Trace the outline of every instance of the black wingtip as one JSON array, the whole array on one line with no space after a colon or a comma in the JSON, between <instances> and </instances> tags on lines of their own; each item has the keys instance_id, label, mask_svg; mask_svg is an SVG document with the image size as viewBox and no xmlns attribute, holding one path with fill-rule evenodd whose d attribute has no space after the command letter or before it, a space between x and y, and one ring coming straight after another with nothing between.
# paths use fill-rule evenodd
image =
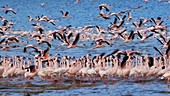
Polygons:
<instances>
[{"instance_id":1,"label":"black wingtip","mask_svg":"<svg viewBox=\"0 0 170 96\"><path fill-rule=\"evenodd\" d=\"M162 57L163 55L160 50L156 47L154 45L154 49L158 52L159 52L159 53Z\"/></svg>"},{"instance_id":2,"label":"black wingtip","mask_svg":"<svg viewBox=\"0 0 170 96\"><path fill-rule=\"evenodd\" d=\"M118 23L117 22L117 18L114 19L114 24Z\"/></svg>"},{"instance_id":3,"label":"black wingtip","mask_svg":"<svg viewBox=\"0 0 170 96\"><path fill-rule=\"evenodd\" d=\"M123 20L125 20L126 16L125 14L122 19Z\"/></svg>"},{"instance_id":4,"label":"black wingtip","mask_svg":"<svg viewBox=\"0 0 170 96\"><path fill-rule=\"evenodd\" d=\"M46 44L51 48L51 44L49 43Z\"/></svg>"},{"instance_id":5,"label":"black wingtip","mask_svg":"<svg viewBox=\"0 0 170 96\"><path fill-rule=\"evenodd\" d=\"M73 45L77 44L78 41L80 37L80 33L79 32L76 36L75 41L74 39Z\"/></svg>"},{"instance_id":6,"label":"black wingtip","mask_svg":"<svg viewBox=\"0 0 170 96\"><path fill-rule=\"evenodd\" d=\"M6 39L5 38L1 40L0 43L0 44L4 42L5 42Z\"/></svg>"},{"instance_id":7,"label":"black wingtip","mask_svg":"<svg viewBox=\"0 0 170 96\"><path fill-rule=\"evenodd\" d=\"M73 33L69 33L68 37L67 35L68 39L72 38L70 37L73 36Z\"/></svg>"},{"instance_id":8,"label":"black wingtip","mask_svg":"<svg viewBox=\"0 0 170 96\"><path fill-rule=\"evenodd\" d=\"M151 19L155 24L156 25L157 24L155 20L153 19L155 18L151 18Z\"/></svg>"},{"instance_id":9,"label":"black wingtip","mask_svg":"<svg viewBox=\"0 0 170 96\"><path fill-rule=\"evenodd\" d=\"M154 35L152 32L151 34L146 37L146 39Z\"/></svg>"},{"instance_id":10,"label":"black wingtip","mask_svg":"<svg viewBox=\"0 0 170 96\"><path fill-rule=\"evenodd\" d=\"M142 36L139 31L137 31L137 35L142 39Z\"/></svg>"},{"instance_id":11,"label":"black wingtip","mask_svg":"<svg viewBox=\"0 0 170 96\"><path fill-rule=\"evenodd\" d=\"M141 27L143 23L143 21L144 20L140 19L139 27Z\"/></svg>"},{"instance_id":12,"label":"black wingtip","mask_svg":"<svg viewBox=\"0 0 170 96\"><path fill-rule=\"evenodd\" d=\"M128 39L132 38L133 40L134 32L132 29L130 32L129 38L128 36Z\"/></svg>"},{"instance_id":13,"label":"black wingtip","mask_svg":"<svg viewBox=\"0 0 170 96\"><path fill-rule=\"evenodd\" d=\"M39 28L38 31L39 29L40 34L44 34L42 32L44 31L43 28Z\"/></svg>"},{"instance_id":14,"label":"black wingtip","mask_svg":"<svg viewBox=\"0 0 170 96\"><path fill-rule=\"evenodd\" d=\"M26 47L24 47L23 52L26 53Z\"/></svg>"},{"instance_id":15,"label":"black wingtip","mask_svg":"<svg viewBox=\"0 0 170 96\"><path fill-rule=\"evenodd\" d=\"M102 6L99 6L99 10L102 10Z\"/></svg>"},{"instance_id":16,"label":"black wingtip","mask_svg":"<svg viewBox=\"0 0 170 96\"><path fill-rule=\"evenodd\" d=\"M165 44L160 40L157 38L156 38L163 46Z\"/></svg>"},{"instance_id":17,"label":"black wingtip","mask_svg":"<svg viewBox=\"0 0 170 96\"><path fill-rule=\"evenodd\" d=\"M105 52L104 52L99 55L99 56L103 57L105 54Z\"/></svg>"},{"instance_id":18,"label":"black wingtip","mask_svg":"<svg viewBox=\"0 0 170 96\"><path fill-rule=\"evenodd\" d=\"M116 27L119 28L122 26L123 26L123 25L125 21L124 20L120 23L120 25Z\"/></svg>"},{"instance_id":19,"label":"black wingtip","mask_svg":"<svg viewBox=\"0 0 170 96\"><path fill-rule=\"evenodd\" d=\"M65 12L61 11L59 11L63 14Z\"/></svg>"},{"instance_id":20,"label":"black wingtip","mask_svg":"<svg viewBox=\"0 0 170 96\"><path fill-rule=\"evenodd\" d=\"M65 34L63 34L63 38L65 42L69 45L69 43L67 37L66 38Z\"/></svg>"},{"instance_id":21,"label":"black wingtip","mask_svg":"<svg viewBox=\"0 0 170 96\"><path fill-rule=\"evenodd\" d=\"M106 11L110 11L108 10L110 9L106 8L105 7Z\"/></svg>"},{"instance_id":22,"label":"black wingtip","mask_svg":"<svg viewBox=\"0 0 170 96\"><path fill-rule=\"evenodd\" d=\"M128 61L129 56L125 55L121 63L121 68L123 68L126 64L127 59Z\"/></svg>"},{"instance_id":23,"label":"black wingtip","mask_svg":"<svg viewBox=\"0 0 170 96\"><path fill-rule=\"evenodd\" d=\"M44 56L45 56L46 53L47 55L47 51L48 52L50 48L49 47L45 50L44 51L43 57Z\"/></svg>"}]
</instances>

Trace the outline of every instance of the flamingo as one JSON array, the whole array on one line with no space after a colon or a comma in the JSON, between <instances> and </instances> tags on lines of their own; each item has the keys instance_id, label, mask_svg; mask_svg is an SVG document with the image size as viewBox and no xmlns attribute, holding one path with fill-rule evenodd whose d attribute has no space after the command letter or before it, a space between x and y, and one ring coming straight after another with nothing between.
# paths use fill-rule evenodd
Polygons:
<instances>
[{"instance_id":1,"label":"flamingo","mask_svg":"<svg viewBox=\"0 0 170 96\"><path fill-rule=\"evenodd\" d=\"M111 76L112 74L113 76L117 74L116 73L118 68L118 58L114 58L116 59L112 59L112 64L111 62L112 66L112 68L114 64L114 68L112 70Z\"/></svg>"},{"instance_id":2,"label":"flamingo","mask_svg":"<svg viewBox=\"0 0 170 96\"><path fill-rule=\"evenodd\" d=\"M4 66L0 66L0 76L2 76L4 70Z\"/></svg>"},{"instance_id":3,"label":"flamingo","mask_svg":"<svg viewBox=\"0 0 170 96\"><path fill-rule=\"evenodd\" d=\"M168 40L169 39L165 37L161 34L158 35L163 39L164 42L163 42L157 38L156 38L160 43L161 44L162 44L164 48L168 48L168 47L170 44L170 39Z\"/></svg>"},{"instance_id":4,"label":"flamingo","mask_svg":"<svg viewBox=\"0 0 170 96\"><path fill-rule=\"evenodd\" d=\"M138 22L133 22L132 24L135 26L137 30L141 29L141 28L144 23L143 24L143 19L140 19L139 25Z\"/></svg>"},{"instance_id":5,"label":"flamingo","mask_svg":"<svg viewBox=\"0 0 170 96\"><path fill-rule=\"evenodd\" d=\"M69 48L75 48L77 45L78 41L80 37L80 33L79 32L76 36L74 41L72 42L74 43L70 43L68 47Z\"/></svg>"},{"instance_id":6,"label":"flamingo","mask_svg":"<svg viewBox=\"0 0 170 96\"><path fill-rule=\"evenodd\" d=\"M55 66L57 66L55 70L54 68L54 72L53 70L54 73L60 75L58 76L62 76L66 71L64 67L66 65L70 64L68 63L70 62L67 62L68 64L64 64L67 63L65 62L67 57L65 56L63 59L63 63L62 61L60 66L59 68L56 64Z\"/></svg>"},{"instance_id":7,"label":"flamingo","mask_svg":"<svg viewBox=\"0 0 170 96\"><path fill-rule=\"evenodd\" d=\"M80 70L81 68L81 63L79 59L75 60L77 61L71 62L70 67L70 68L67 72L72 79L73 83L75 83L75 81L76 77L75 77Z\"/></svg>"},{"instance_id":8,"label":"flamingo","mask_svg":"<svg viewBox=\"0 0 170 96\"><path fill-rule=\"evenodd\" d=\"M19 60L18 59L19 63L18 61L19 64L15 71L15 75L24 75L25 72L23 66L23 57L20 57L18 58Z\"/></svg>"},{"instance_id":9,"label":"flamingo","mask_svg":"<svg viewBox=\"0 0 170 96\"><path fill-rule=\"evenodd\" d=\"M71 17L69 15L69 12L65 11L67 12L61 11L60 12L62 13L62 17L65 18Z\"/></svg>"},{"instance_id":10,"label":"flamingo","mask_svg":"<svg viewBox=\"0 0 170 96\"><path fill-rule=\"evenodd\" d=\"M128 60L126 65L125 66L122 70L122 73L123 77L127 78L129 76L132 65L132 60Z\"/></svg>"},{"instance_id":11,"label":"flamingo","mask_svg":"<svg viewBox=\"0 0 170 96\"><path fill-rule=\"evenodd\" d=\"M154 58L153 62L154 60L154 65L153 66L149 68L149 72L148 72L147 76L155 76L157 73L158 66L157 62L157 58L154 54Z\"/></svg>"},{"instance_id":12,"label":"flamingo","mask_svg":"<svg viewBox=\"0 0 170 96\"><path fill-rule=\"evenodd\" d=\"M100 76L102 79L103 81L105 78L106 77L103 77L108 75L108 71L106 70L105 69L105 61L103 57L101 61L99 61L100 63L99 72L98 72Z\"/></svg>"},{"instance_id":13,"label":"flamingo","mask_svg":"<svg viewBox=\"0 0 170 96\"><path fill-rule=\"evenodd\" d=\"M50 44L51 41L45 38L41 38L38 43L38 45L43 44L41 43L46 43L48 46L49 47L51 48L51 42Z\"/></svg>"},{"instance_id":14,"label":"flamingo","mask_svg":"<svg viewBox=\"0 0 170 96\"><path fill-rule=\"evenodd\" d=\"M14 13L15 15L16 13L16 11L12 8L7 8L8 5L6 5L1 8L5 11L5 15L6 14L10 12Z\"/></svg>"},{"instance_id":15,"label":"flamingo","mask_svg":"<svg viewBox=\"0 0 170 96\"><path fill-rule=\"evenodd\" d=\"M139 75L138 67L139 69L139 58L136 56L135 55L136 60L135 58L136 63L133 62L133 66L131 70L130 69L130 73L129 76L133 76L136 81L137 79L138 74Z\"/></svg>"},{"instance_id":16,"label":"flamingo","mask_svg":"<svg viewBox=\"0 0 170 96\"><path fill-rule=\"evenodd\" d=\"M170 78L170 71L165 72L162 76L161 79L168 79L169 82Z\"/></svg>"},{"instance_id":17,"label":"flamingo","mask_svg":"<svg viewBox=\"0 0 170 96\"><path fill-rule=\"evenodd\" d=\"M30 16L28 16L29 20L30 21L34 21L34 19Z\"/></svg>"},{"instance_id":18,"label":"flamingo","mask_svg":"<svg viewBox=\"0 0 170 96\"><path fill-rule=\"evenodd\" d=\"M31 65L28 67L24 69L26 69L25 72L24 77L27 79L32 79L36 74L37 76L37 72L39 72L35 69L35 65Z\"/></svg>"},{"instance_id":19,"label":"flamingo","mask_svg":"<svg viewBox=\"0 0 170 96\"><path fill-rule=\"evenodd\" d=\"M13 76L16 69L16 63L14 55L12 59L14 61L8 65L10 66L8 67L9 69L3 72L5 73L2 74L3 78L4 78Z\"/></svg>"},{"instance_id":20,"label":"flamingo","mask_svg":"<svg viewBox=\"0 0 170 96\"><path fill-rule=\"evenodd\" d=\"M140 62L140 66L141 70L140 68L140 73L143 78L144 80L144 78L147 74L149 70L148 61L145 61L143 64L143 58L141 56Z\"/></svg>"},{"instance_id":21,"label":"flamingo","mask_svg":"<svg viewBox=\"0 0 170 96\"><path fill-rule=\"evenodd\" d=\"M145 32L142 36L141 34L138 30L137 33L137 34L141 39L141 41L147 40L147 39L155 34L152 33L147 36L147 34Z\"/></svg>"},{"instance_id":22,"label":"flamingo","mask_svg":"<svg viewBox=\"0 0 170 96\"><path fill-rule=\"evenodd\" d=\"M79 73L82 78L82 81L84 81L86 75L87 77L89 68L88 66L89 66L87 62L83 62L85 63L82 63L82 67L79 71L78 73Z\"/></svg>"},{"instance_id":23,"label":"flamingo","mask_svg":"<svg viewBox=\"0 0 170 96\"><path fill-rule=\"evenodd\" d=\"M107 12L108 10L109 12L109 5L105 4L100 4L99 6L99 10L102 10L102 8L105 8Z\"/></svg>"},{"instance_id":24,"label":"flamingo","mask_svg":"<svg viewBox=\"0 0 170 96\"><path fill-rule=\"evenodd\" d=\"M38 59L38 68L37 72L38 70L37 75L41 78L45 78L47 75L43 69L42 66L42 61L40 57Z\"/></svg>"},{"instance_id":25,"label":"flamingo","mask_svg":"<svg viewBox=\"0 0 170 96\"><path fill-rule=\"evenodd\" d=\"M94 66L91 62L89 69L87 71L88 76L91 78L93 78L97 73L95 70Z\"/></svg>"},{"instance_id":26,"label":"flamingo","mask_svg":"<svg viewBox=\"0 0 170 96\"><path fill-rule=\"evenodd\" d=\"M107 43L105 44L112 46L112 45L109 41L102 39L98 39L96 40L95 41L96 45L95 48L100 48L106 46L104 45L103 44L103 43Z\"/></svg>"},{"instance_id":27,"label":"flamingo","mask_svg":"<svg viewBox=\"0 0 170 96\"><path fill-rule=\"evenodd\" d=\"M5 63L4 65L5 62L5 57L4 59L0 61L1 66L0 67L0 75L1 77L4 70L5 65L4 67Z\"/></svg>"},{"instance_id":28,"label":"flamingo","mask_svg":"<svg viewBox=\"0 0 170 96\"><path fill-rule=\"evenodd\" d=\"M129 36L125 35L124 37L121 32L119 35L123 38L123 39L125 42L129 42L133 40L135 36L136 32L135 34L133 30L131 30Z\"/></svg>"},{"instance_id":29,"label":"flamingo","mask_svg":"<svg viewBox=\"0 0 170 96\"><path fill-rule=\"evenodd\" d=\"M106 14L101 10L99 14L100 16L101 17L105 19L110 19L110 15Z\"/></svg>"},{"instance_id":30,"label":"flamingo","mask_svg":"<svg viewBox=\"0 0 170 96\"><path fill-rule=\"evenodd\" d=\"M166 60L166 56L164 54L163 58L160 59L159 64L160 62L162 69L161 67L162 71L161 69L157 74L158 76L162 76L164 74L168 71L170 71L170 67L167 62Z\"/></svg>"},{"instance_id":31,"label":"flamingo","mask_svg":"<svg viewBox=\"0 0 170 96\"><path fill-rule=\"evenodd\" d=\"M112 63L110 57L106 57L106 66L105 71L106 69L107 76L110 76L114 74L112 74L113 72L113 68ZM110 61L109 62L109 60L110 60Z\"/></svg>"}]
</instances>

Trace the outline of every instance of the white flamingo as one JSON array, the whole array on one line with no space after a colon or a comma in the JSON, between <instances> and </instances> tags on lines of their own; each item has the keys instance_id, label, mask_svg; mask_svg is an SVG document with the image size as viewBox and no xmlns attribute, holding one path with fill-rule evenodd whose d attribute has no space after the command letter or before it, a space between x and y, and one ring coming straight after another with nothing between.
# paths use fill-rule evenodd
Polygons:
<instances>
[{"instance_id":1,"label":"white flamingo","mask_svg":"<svg viewBox=\"0 0 170 96\"><path fill-rule=\"evenodd\" d=\"M47 75L43 69L42 66L42 62L41 58L38 58L38 68L37 72L38 70L37 75L41 78L45 78Z\"/></svg>"},{"instance_id":2,"label":"white flamingo","mask_svg":"<svg viewBox=\"0 0 170 96\"><path fill-rule=\"evenodd\" d=\"M22 63L23 65L22 61L23 63L23 57L18 58L21 60L18 62L19 64L18 68L16 68L15 73L17 75L24 75L25 71L24 71L23 67Z\"/></svg>"},{"instance_id":3,"label":"white flamingo","mask_svg":"<svg viewBox=\"0 0 170 96\"><path fill-rule=\"evenodd\" d=\"M30 79L34 77L36 74L37 76L37 72L39 71L36 70L34 65L29 66L28 68L26 68L24 76L26 79Z\"/></svg>"},{"instance_id":4,"label":"white flamingo","mask_svg":"<svg viewBox=\"0 0 170 96\"><path fill-rule=\"evenodd\" d=\"M13 58L13 62L9 64L9 69L5 71L7 72L4 71L3 75L2 73L3 78L10 77L8 76L13 76L16 68L16 61L14 56Z\"/></svg>"}]
</instances>

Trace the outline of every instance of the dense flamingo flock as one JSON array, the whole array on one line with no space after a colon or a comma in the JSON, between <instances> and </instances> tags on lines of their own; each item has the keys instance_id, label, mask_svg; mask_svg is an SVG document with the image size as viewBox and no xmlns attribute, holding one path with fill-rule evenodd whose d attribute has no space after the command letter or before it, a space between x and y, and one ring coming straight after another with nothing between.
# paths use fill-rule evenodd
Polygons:
<instances>
[{"instance_id":1,"label":"dense flamingo flock","mask_svg":"<svg viewBox=\"0 0 170 96\"><path fill-rule=\"evenodd\" d=\"M113 78L117 76L125 78L129 78L131 77L137 80L139 76L144 78L151 77L159 77L163 78L170 79L170 56L170 42L168 28L164 23L169 18L163 18L159 17L155 18L150 18L148 19L143 17L139 18L133 18L133 11L142 10L144 6L138 6L134 8L120 11L114 13L109 11L109 5L105 4L101 4L99 7L99 15L96 19L114 19L106 28L96 25L89 25L82 27L74 27L70 25L64 27L60 26L55 30L45 30L43 27L43 23L50 23L55 26L55 20L49 17L44 15L35 17L35 19L28 15L28 21L32 22L32 26L36 29L35 30L18 32L11 29L15 25L12 21L8 20L3 16L0 16L1 20L2 26L0 26L0 35L1 39L0 44L1 51L8 51L12 49L16 50L18 49L22 49L22 53L29 54L30 57L21 56L17 55L11 56L6 56L2 55L0 61L0 76L3 78L14 78L20 76L24 76L25 79L29 79L33 78L37 76L44 80L57 81L64 81L67 77L74 81L74 80L79 79L83 81L87 81L106 80L109 78ZM101 53L103 54L96 55L90 54L98 48L104 49L110 47L114 46L113 42L124 42L126 43L134 41L134 40L140 43L146 43L148 39L153 40L157 40L159 43L152 48L156 51L154 55L144 54L141 51L132 49L126 50L121 50L117 48L113 49L109 54ZM58 49L63 49L63 51L74 48L83 49L88 49L87 55L78 57L64 55L63 57L59 52L52 56L49 51L53 48ZM4 14L9 14L14 15L18 13L14 9L7 5L5 5L1 8ZM71 16L70 17L69 12L65 12L61 11L61 19L68 18L75 18ZM161 46L163 51L159 50L156 46ZM42 2L41 7L46 6ZM51 43L55 41L59 43L57 44ZM46 48L44 51L41 47L42 46ZM87 41L89 45L86 44ZM76 2L79 3L80 1Z\"/></svg>"}]
</instances>

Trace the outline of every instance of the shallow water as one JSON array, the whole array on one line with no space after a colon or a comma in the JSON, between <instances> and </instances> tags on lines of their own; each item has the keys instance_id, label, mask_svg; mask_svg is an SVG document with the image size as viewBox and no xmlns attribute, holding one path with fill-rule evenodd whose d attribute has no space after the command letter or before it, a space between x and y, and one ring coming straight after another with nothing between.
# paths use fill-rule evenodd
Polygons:
<instances>
[{"instance_id":1,"label":"shallow water","mask_svg":"<svg viewBox=\"0 0 170 96\"><path fill-rule=\"evenodd\" d=\"M5 95L14 96L30 94L32 96L36 95L45 96L53 95L62 96L88 96L98 96L102 95L106 96L151 96L149 95L156 96L166 96L170 94L169 85L169 83L168 83L163 80L152 78L153 79L141 80L142 81L126 80L116 79L112 81L108 81L108 82L103 84L100 80L96 83L86 83L66 84L62 85L57 83L55 84L43 81L39 81L39 83L36 82L38 82L37 80L26 82L28 83L12 84L10 80L9 82L7 79L5 84L5 82L0 82L1 87L0 88L0 94Z\"/></svg>"},{"instance_id":2,"label":"shallow water","mask_svg":"<svg viewBox=\"0 0 170 96\"><path fill-rule=\"evenodd\" d=\"M9 0L0 0L0 6L8 4L9 7L16 9L17 13L16 15L12 14L13 13L6 14L2 11L0 11L0 15L5 16L7 20L11 20L15 23L13 30L17 30L25 31L34 30L30 22L28 22L28 15L30 15L34 18L37 16L46 15L56 20L56 26L49 24L43 23L44 29L49 30L53 30L57 28L57 26L66 26L71 24L74 27L82 27L86 25L98 25L105 28L115 19L111 18L110 20L105 20L101 18L97 18L99 13L98 5L104 3L111 5L110 10L112 12L117 12L128 9L134 8L138 6L143 6L143 8L132 11L133 18L139 19L140 17L151 18L156 18L159 16L168 20L164 21L168 28L170 23L169 17L170 15L169 11L170 5L166 2L162 2L160 3L156 0L151 0L146 4L141 1L143 0L81 0L81 4L76 4L74 0ZM53 90L44 90L36 89L41 92L35 94L31 93L32 88L30 92L31 96L37 95L44 96L54 95L63 96L95 96L136 96L165 96L170 95L170 90L167 83L158 79L149 81L150 82L136 83L132 82L126 79L127 80L120 80L115 82L111 84L106 84L98 83L94 86L86 87L70 87L65 89ZM143 52L143 54L154 54L156 50L153 50L153 46L158 46L156 47L161 48L159 42L154 39L146 40L143 44L136 38L134 41L127 43L122 42L121 40L117 40L114 42L112 47L109 47L96 49L90 53L94 55L104 52L107 54L111 53L111 51L118 48L122 50L131 49L131 48L139 50ZM88 53L92 46L87 42L84 44L88 45L84 48L76 48L63 51L62 48L67 49L65 46L60 49L55 48L62 43L57 41L53 41L51 51L50 49L50 54L55 55L56 53L60 53L63 55L70 55L74 56L79 57ZM18 87L10 87L12 86L6 87L0 86L0 94L5 95L12 95L16 96L26 94L23 86L20 90ZM12 49L8 51L0 51L0 55L6 56L7 55L9 56L17 54L18 55L29 56L28 54L22 53L23 48L26 44L16 49ZM74 16L71 18L61 18L61 14L60 11L68 11L70 16ZM45 3L45 7L39 7L40 3ZM31 41L29 43L34 45L35 41ZM23 83L18 81L13 81L13 83ZM48 82L43 82L43 84L48 84ZM45 48L43 45L39 47ZM23 41L27 38L22 38ZM36 83L40 82L37 79ZM168 0L161 0L164 1ZM129 27L132 28L134 27ZM5 80L0 80L3 81ZM37 87L32 87L35 88Z\"/></svg>"}]
</instances>

